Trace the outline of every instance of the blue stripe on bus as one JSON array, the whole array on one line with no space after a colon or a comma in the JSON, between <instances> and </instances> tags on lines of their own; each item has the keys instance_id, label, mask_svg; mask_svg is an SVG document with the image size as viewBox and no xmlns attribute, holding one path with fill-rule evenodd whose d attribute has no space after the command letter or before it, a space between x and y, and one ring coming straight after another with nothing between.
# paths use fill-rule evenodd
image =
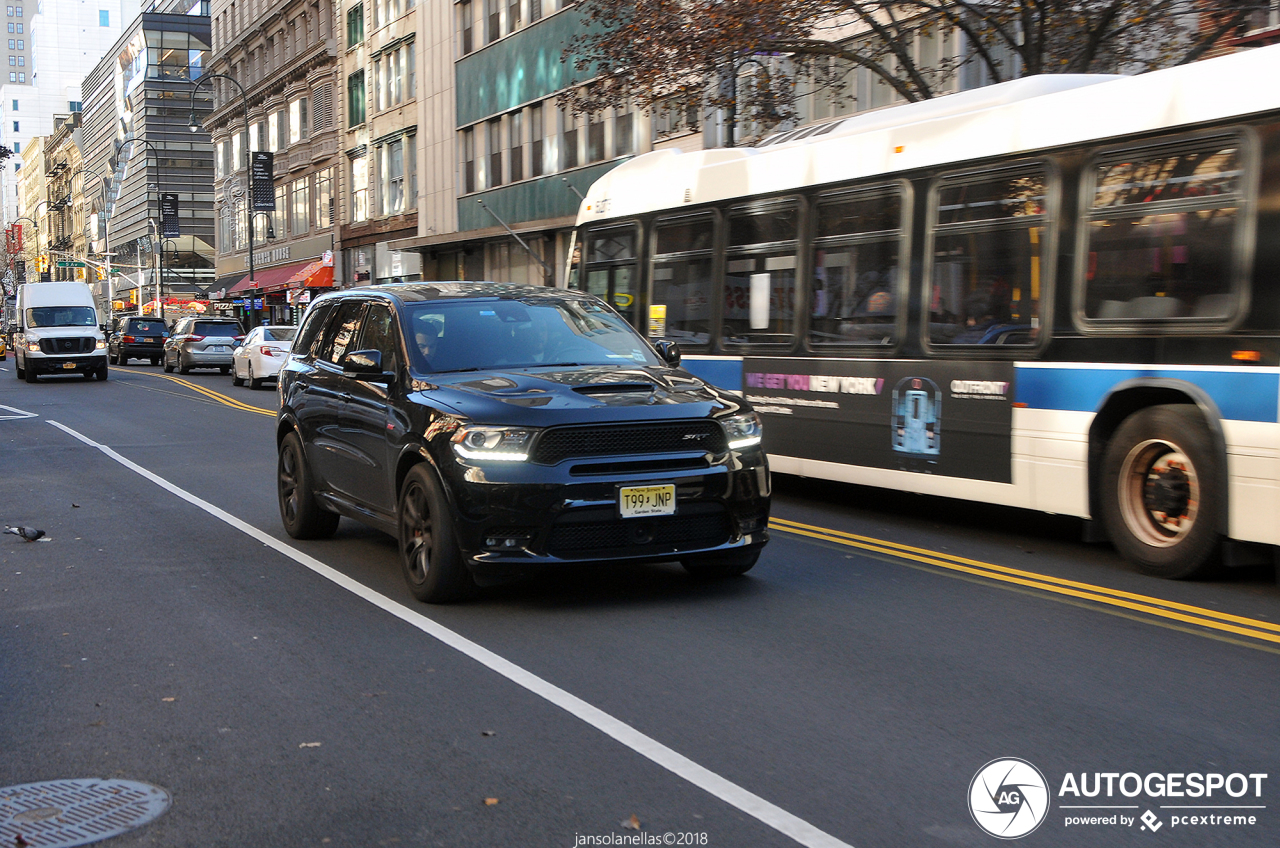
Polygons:
<instances>
[{"instance_id":1,"label":"blue stripe on bus","mask_svg":"<svg viewBox=\"0 0 1280 848\"><path fill-rule=\"evenodd\" d=\"M1014 401L1035 409L1095 412L1109 392L1120 383L1139 378L1175 379L1190 383L1202 389L1214 402L1224 419L1275 423L1280 402L1280 375L1273 373L1194 371L1171 369L1091 369L1066 367L1062 368L1017 368Z\"/></svg>"},{"instance_id":2,"label":"blue stripe on bus","mask_svg":"<svg viewBox=\"0 0 1280 848\"><path fill-rule=\"evenodd\" d=\"M699 359L684 357L681 362L681 366L699 378L719 388L738 393L743 391L744 377L743 360L739 358L715 358Z\"/></svg>"}]
</instances>

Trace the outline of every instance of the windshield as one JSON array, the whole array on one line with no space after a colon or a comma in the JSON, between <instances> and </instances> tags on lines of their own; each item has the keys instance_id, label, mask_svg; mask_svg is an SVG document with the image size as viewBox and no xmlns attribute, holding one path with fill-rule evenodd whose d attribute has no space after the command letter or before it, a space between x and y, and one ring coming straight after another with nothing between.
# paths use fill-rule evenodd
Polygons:
<instances>
[{"instance_id":1,"label":"windshield","mask_svg":"<svg viewBox=\"0 0 1280 848\"><path fill-rule=\"evenodd\" d=\"M407 311L409 348L417 371L434 372L569 365L605 365L628 366L662 364L649 346L620 316L594 300L569 300L530 298L518 301L479 301L415 304Z\"/></svg>"},{"instance_id":2,"label":"windshield","mask_svg":"<svg viewBox=\"0 0 1280 848\"><path fill-rule=\"evenodd\" d=\"M264 327L264 341L292 341L295 337L298 329L294 327Z\"/></svg>"},{"instance_id":3,"label":"windshield","mask_svg":"<svg viewBox=\"0 0 1280 848\"><path fill-rule=\"evenodd\" d=\"M124 333L141 334L160 335L168 331L163 323L158 321L135 321L126 324L124 328Z\"/></svg>"},{"instance_id":4,"label":"windshield","mask_svg":"<svg viewBox=\"0 0 1280 848\"><path fill-rule=\"evenodd\" d=\"M53 306L30 308L26 310L26 325L33 328L44 327L89 326L96 326L98 322L94 308L89 306Z\"/></svg>"}]
</instances>

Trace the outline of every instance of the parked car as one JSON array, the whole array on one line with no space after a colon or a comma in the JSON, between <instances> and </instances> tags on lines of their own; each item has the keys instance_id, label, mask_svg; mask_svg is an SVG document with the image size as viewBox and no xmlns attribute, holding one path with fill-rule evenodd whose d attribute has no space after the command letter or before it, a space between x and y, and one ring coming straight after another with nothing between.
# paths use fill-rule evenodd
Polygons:
<instances>
[{"instance_id":1,"label":"parked car","mask_svg":"<svg viewBox=\"0 0 1280 848\"><path fill-rule=\"evenodd\" d=\"M5 361L7 356L6 334L0 334L0 361Z\"/></svg>"},{"instance_id":2,"label":"parked car","mask_svg":"<svg viewBox=\"0 0 1280 848\"><path fill-rule=\"evenodd\" d=\"M327 538L345 515L397 537L401 567L413 595L430 603L464 598L475 589L547 565L585 561L678 560L694 575L731 576L752 568L767 540L770 483L759 418L744 399L710 386L679 367L679 348L671 341L652 346L603 301L583 293L537 287L474 283L408 283L347 290L322 296L311 306L280 376L281 406L278 417L278 499L285 530L295 538Z\"/></svg>"},{"instance_id":3,"label":"parked car","mask_svg":"<svg viewBox=\"0 0 1280 848\"><path fill-rule=\"evenodd\" d=\"M148 359L152 365L158 365L164 352L164 341L169 335L169 331L163 320L138 316L127 316L116 320L116 329L111 334L108 340L108 358L115 365L126 365L131 358Z\"/></svg>"},{"instance_id":4,"label":"parked car","mask_svg":"<svg viewBox=\"0 0 1280 848\"><path fill-rule=\"evenodd\" d=\"M260 389L265 380L276 378L288 355L298 327L265 325L252 329L245 338L243 344L233 352L232 376L234 385L241 386L247 381L252 389Z\"/></svg>"},{"instance_id":5,"label":"parked car","mask_svg":"<svg viewBox=\"0 0 1280 848\"><path fill-rule=\"evenodd\" d=\"M234 348L243 341L244 333L238 321L229 318L186 316L177 321L164 345L163 358L165 371L186 374L193 368L218 368L224 375L230 372Z\"/></svg>"}]
</instances>

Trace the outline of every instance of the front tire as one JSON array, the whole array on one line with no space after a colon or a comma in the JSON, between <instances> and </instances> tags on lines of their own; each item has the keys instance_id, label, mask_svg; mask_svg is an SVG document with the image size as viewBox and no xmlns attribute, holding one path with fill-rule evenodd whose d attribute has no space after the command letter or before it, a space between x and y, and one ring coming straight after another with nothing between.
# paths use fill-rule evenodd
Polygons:
<instances>
[{"instance_id":1,"label":"front tire","mask_svg":"<svg viewBox=\"0 0 1280 848\"><path fill-rule=\"evenodd\" d=\"M340 518L338 514L323 509L315 498L312 479L301 442L296 433L291 432L282 440L279 451L277 468L278 496L281 518L287 533L294 539L311 539L328 538L336 531Z\"/></svg>"},{"instance_id":2,"label":"front tire","mask_svg":"<svg viewBox=\"0 0 1280 848\"><path fill-rule=\"evenodd\" d=\"M1173 579L1185 579L1205 575L1213 570L1225 500L1219 457L1199 409L1190 405L1160 405L1136 411L1122 422L1109 443L1103 458L1101 504L1105 526L1116 549L1146 574Z\"/></svg>"},{"instance_id":3,"label":"front tire","mask_svg":"<svg viewBox=\"0 0 1280 848\"><path fill-rule=\"evenodd\" d=\"M96 369L95 374L96 378L100 381L107 381L109 377L109 368L107 363L104 362Z\"/></svg>"},{"instance_id":4,"label":"front tire","mask_svg":"<svg viewBox=\"0 0 1280 848\"><path fill-rule=\"evenodd\" d=\"M445 603L463 599L475 592L476 584L464 562L456 540L449 506L430 466L421 463L410 470L402 486L397 511L399 546L402 569L409 588L416 599L429 603Z\"/></svg>"},{"instance_id":5,"label":"front tire","mask_svg":"<svg viewBox=\"0 0 1280 848\"><path fill-rule=\"evenodd\" d=\"M18 371L27 383L37 383L37 373L28 361L25 369Z\"/></svg>"},{"instance_id":6,"label":"front tire","mask_svg":"<svg viewBox=\"0 0 1280 848\"><path fill-rule=\"evenodd\" d=\"M689 558L680 561L682 566L691 576L708 579L721 579L739 576L750 570L757 562L762 552L762 545L729 553Z\"/></svg>"}]
</instances>

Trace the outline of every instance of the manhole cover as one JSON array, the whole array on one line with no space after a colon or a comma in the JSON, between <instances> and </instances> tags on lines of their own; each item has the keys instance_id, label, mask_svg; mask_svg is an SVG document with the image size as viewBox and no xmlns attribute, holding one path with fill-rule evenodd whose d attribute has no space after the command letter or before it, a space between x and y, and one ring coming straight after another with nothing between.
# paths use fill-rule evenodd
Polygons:
<instances>
[{"instance_id":1,"label":"manhole cover","mask_svg":"<svg viewBox=\"0 0 1280 848\"><path fill-rule=\"evenodd\" d=\"M0 846L30 846L34 848L72 848L116 836L153 820L165 812L172 801L166 790L140 782L114 779L72 779L28 784L0 788Z\"/></svg>"}]
</instances>

